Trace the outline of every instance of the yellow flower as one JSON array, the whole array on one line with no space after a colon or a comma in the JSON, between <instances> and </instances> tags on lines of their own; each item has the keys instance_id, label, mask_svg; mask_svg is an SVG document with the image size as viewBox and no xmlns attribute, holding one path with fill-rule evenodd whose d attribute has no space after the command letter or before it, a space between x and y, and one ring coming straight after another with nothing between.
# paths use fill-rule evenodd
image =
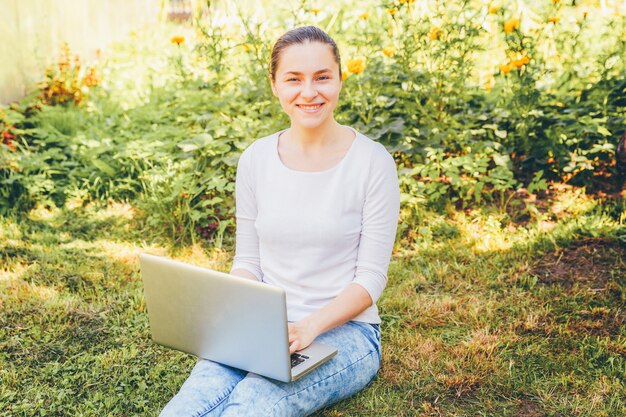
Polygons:
<instances>
[{"instance_id":1,"label":"yellow flower","mask_svg":"<svg viewBox=\"0 0 626 417\"><path fill-rule=\"evenodd\" d=\"M309 10L311 11L310 12L315 14L316 15L320 13L321 11L321 9L317 8L313 8Z\"/></svg>"},{"instance_id":2,"label":"yellow flower","mask_svg":"<svg viewBox=\"0 0 626 417\"><path fill-rule=\"evenodd\" d=\"M503 64L499 64L498 67L501 72L505 74L507 74L511 71L512 67L511 63L501 63Z\"/></svg>"},{"instance_id":3,"label":"yellow flower","mask_svg":"<svg viewBox=\"0 0 626 417\"><path fill-rule=\"evenodd\" d=\"M481 75L480 84L483 89L487 92L491 91L495 85L495 79L493 73L486 73Z\"/></svg>"},{"instance_id":4,"label":"yellow flower","mask_svg":"<svg viewBox=\"0 0 626 417\"><path fill-rule=\"evenodd\" d=\"M530 60L528 56L520 54L518 54L515 58L511 60L511 64L516 67L520 68L526 64L529 63Z\"/></svg>"},{"instance_id":5,"label":"yellow flower","mask_svg":"<svg viewBox=\"0 0 626 417\"><path fill-rule=\"evenodd\" d=\"M554 17L550 17L549 16L548 21L555 24L560 21L560 17L556 16L552 16Z\"/></svg>"},{"instance_id":6,"label":"yellow flower","mask_svg":"<svg viewBox=\"0 0 626 417\"><path fill-rule=\"evenodd\" d=\"M348 75L349 75L347 70L344 68L342 68L341 79L343 81L345 81L347 79Z\"/></svg>"},{"instance_id":7,"label":"yellow flower","mask_svg":"<svg viewBox=\"0 0 626 417\"><path fill-rule=\"evenodd\" d=\"M512 18L504 22L504 29L505 33L511 33L519 28L520 24L520 20L516 18Z\"/></svg>"},{"instance_id":8,"label":"yellow flower","mask_svg":"<svg viewBox=\"0 0 626 417\"><path fill-rule=\"evenodd\" d=\"M359 19L367 20L369 17L369 13L367 12L363 12L363 13L359 15Z\"/></svg>"},{"instance_id":9,"label":"yellow flower","mask_svg":"<svg viewBox=\"0 0 626 417\"><path fill-rule=\"evenodd\" d=\"M490 5L488 10L489 14L497 14L498 10L499 12L500 7L496 5Z\"/></svg>"},{"instance_id":10,"label":"yellow flower","mask_svg":"<svg viewBox=\"0 0 626 417\"><path fill-rule=\"evenodd\" d=\"M406 3L406 0L398 0L399 5L400 4L402 4Z\"/></svg>"},{"instance_id":11,"label":"yellow flower","mask_svg":"<svg viewBox=\"0 0 626 417\"><path fill-rule=\"evenodd\" d=\"M174 43L178 45L184 43L185 39L183 36L173 36L170 41L172 42L170 43Z\"/></svg>"},{"instance_id":12,"label":"yellow flower","mask_svg":"<svg viewBox=\"0 0 626 417\"><path fill-rule=\"evenodd\" d=\"M391 8L387 10L390 15L395 15L393 14L397 13L398 9L396 7L392 7L394 8Z\"/></svg>"},{"instance_id":13,"label":"yellow flower","mask_svg":"<svg viewBox=\"0 0 626 417\"><path fill-rule=\"evenodd\" d=\"M430 31L428 37L432 40L436 40L443 34L443 30L440 28L436 26L433 26Z\"/></svg>"},{"instance_id":14,"label":"yellow flower","mask_svg":"<svg viewBox=\"0 0 626 417\"><path fill-rule=\"evenodd\" d=\"M391 57L395 54L396 50L397 49L393 46L388 46L384 48L383 47L383 52L387 57Z\"/></svg>"},{"instance_id":15,"label":"yellow flower","mask_svg":"<svg viewBox=\"0 0 626 417\"><path fill-rule=\"evenodd\" d=\"M553 0L551 1L555 4L560 3L560 0Z\"/></svg>"},{"instance_id":16,"label":"yellow flower","mask_svg":"<svg viewBox=\"0 0 626 417\"><path fill-rule=\"evenodd\" d=\"M359 74L363 72L365 68L365 59L362 57L358 57L356 58L350 59L347 63L347 67L349 72L355 74Z\"/></svg>"}]
</instances>

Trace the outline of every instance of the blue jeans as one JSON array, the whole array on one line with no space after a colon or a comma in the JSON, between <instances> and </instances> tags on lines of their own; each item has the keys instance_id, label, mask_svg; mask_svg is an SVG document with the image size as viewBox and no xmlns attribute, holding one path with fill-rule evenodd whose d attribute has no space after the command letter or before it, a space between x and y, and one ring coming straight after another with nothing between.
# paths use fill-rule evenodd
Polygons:
<instances>
[{"instance_id":1,"label":"blue jeans","mask_svg":"<svg viewBox=\"0 0 626 417\"><path fill-rule=\"evenodd\" d=\"M306 416L317 410L351 396L365 387L373 380L379 370L381 357L379 325L352 321L320 335L316 340L338 348L337 354L327 362L296 381L289 383L280 382L207 360L199 360L176 396L172 398L160 414L161 417L186 416L190 417L231 416L251 417L256 416Z\"/></svg>"}]
</instances>

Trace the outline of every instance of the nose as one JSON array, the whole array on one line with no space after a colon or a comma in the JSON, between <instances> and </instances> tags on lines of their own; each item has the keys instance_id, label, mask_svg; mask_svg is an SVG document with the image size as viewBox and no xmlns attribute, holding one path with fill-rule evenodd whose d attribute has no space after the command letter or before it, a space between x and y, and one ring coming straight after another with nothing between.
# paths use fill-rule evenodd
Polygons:
<instances>
[{"instance_id":1,"label":"nose","mask_svg":"<svg viewBox=\"0 0 626 417\"><path fill-rule=\"evenodd\" d=\"M312 80L306 80L302 85L302 89L300 94L303 98L307 99L311 99L316 97L318 93L316 89Z\"/></svg>"}]
</instances>

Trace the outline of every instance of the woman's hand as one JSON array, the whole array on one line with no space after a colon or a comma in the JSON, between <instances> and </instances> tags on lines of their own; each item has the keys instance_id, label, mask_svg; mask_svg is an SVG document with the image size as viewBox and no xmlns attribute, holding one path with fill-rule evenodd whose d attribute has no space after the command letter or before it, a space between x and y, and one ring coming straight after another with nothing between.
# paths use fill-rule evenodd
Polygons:
<instances>
[{"instance_id":1,"label":"woman's hand","mask_svg":"<svg viewBox=\"0 0 626 417\"><path fill-rule=\"evenodd\" d=\"M347 287L334 299L324 307L301 320L293 323L288 323L290 353L303 349L310 345L316 337L325 332L352 319L372 305L373 301L366 289L358 284L352 283Z\"/></svg>"},{"instance_id":2,"label":"woman's hand","mask_svg":"<svg viewBox=\"0 0 626 417\"><path fill-rule=\"evenodd\" d=\"M288 324L288 328L290 349L290 354L303 349L309 346L319 334L311 323L305 319L300 321Z\"/></svg>"}]
</instances>

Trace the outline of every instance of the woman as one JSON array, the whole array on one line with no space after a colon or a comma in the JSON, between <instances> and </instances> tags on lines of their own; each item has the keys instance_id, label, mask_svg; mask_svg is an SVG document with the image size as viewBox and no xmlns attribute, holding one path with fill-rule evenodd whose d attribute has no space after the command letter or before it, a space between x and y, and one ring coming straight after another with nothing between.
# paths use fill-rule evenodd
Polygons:
<instances>
[{"instance_id":1,"label":"woman","mask_svg":"<svg viewBox=\"0 0 626 417\"><path fill-rule=\"evenodd\" d=\"M291 120L290 128L256 141L240 156L236 182L236 253L231 273L284 288L287 295L290 352L304 349L314 340L339 348L337 355L303 378L291 383L283 383L205 360L200 360L179 392L162 411L163 416L304 416L356 393L372 381L380 366L380 320L375 303L385 286L387 269L395 237L399 207L399 194L396 168L392 158L382 145L335 121L333 114L342 85L340 56L335 42L322 30L308 26L289 31L278 40L272 51L270 73L272 91Z\"/></svg>"}]
</instances>

